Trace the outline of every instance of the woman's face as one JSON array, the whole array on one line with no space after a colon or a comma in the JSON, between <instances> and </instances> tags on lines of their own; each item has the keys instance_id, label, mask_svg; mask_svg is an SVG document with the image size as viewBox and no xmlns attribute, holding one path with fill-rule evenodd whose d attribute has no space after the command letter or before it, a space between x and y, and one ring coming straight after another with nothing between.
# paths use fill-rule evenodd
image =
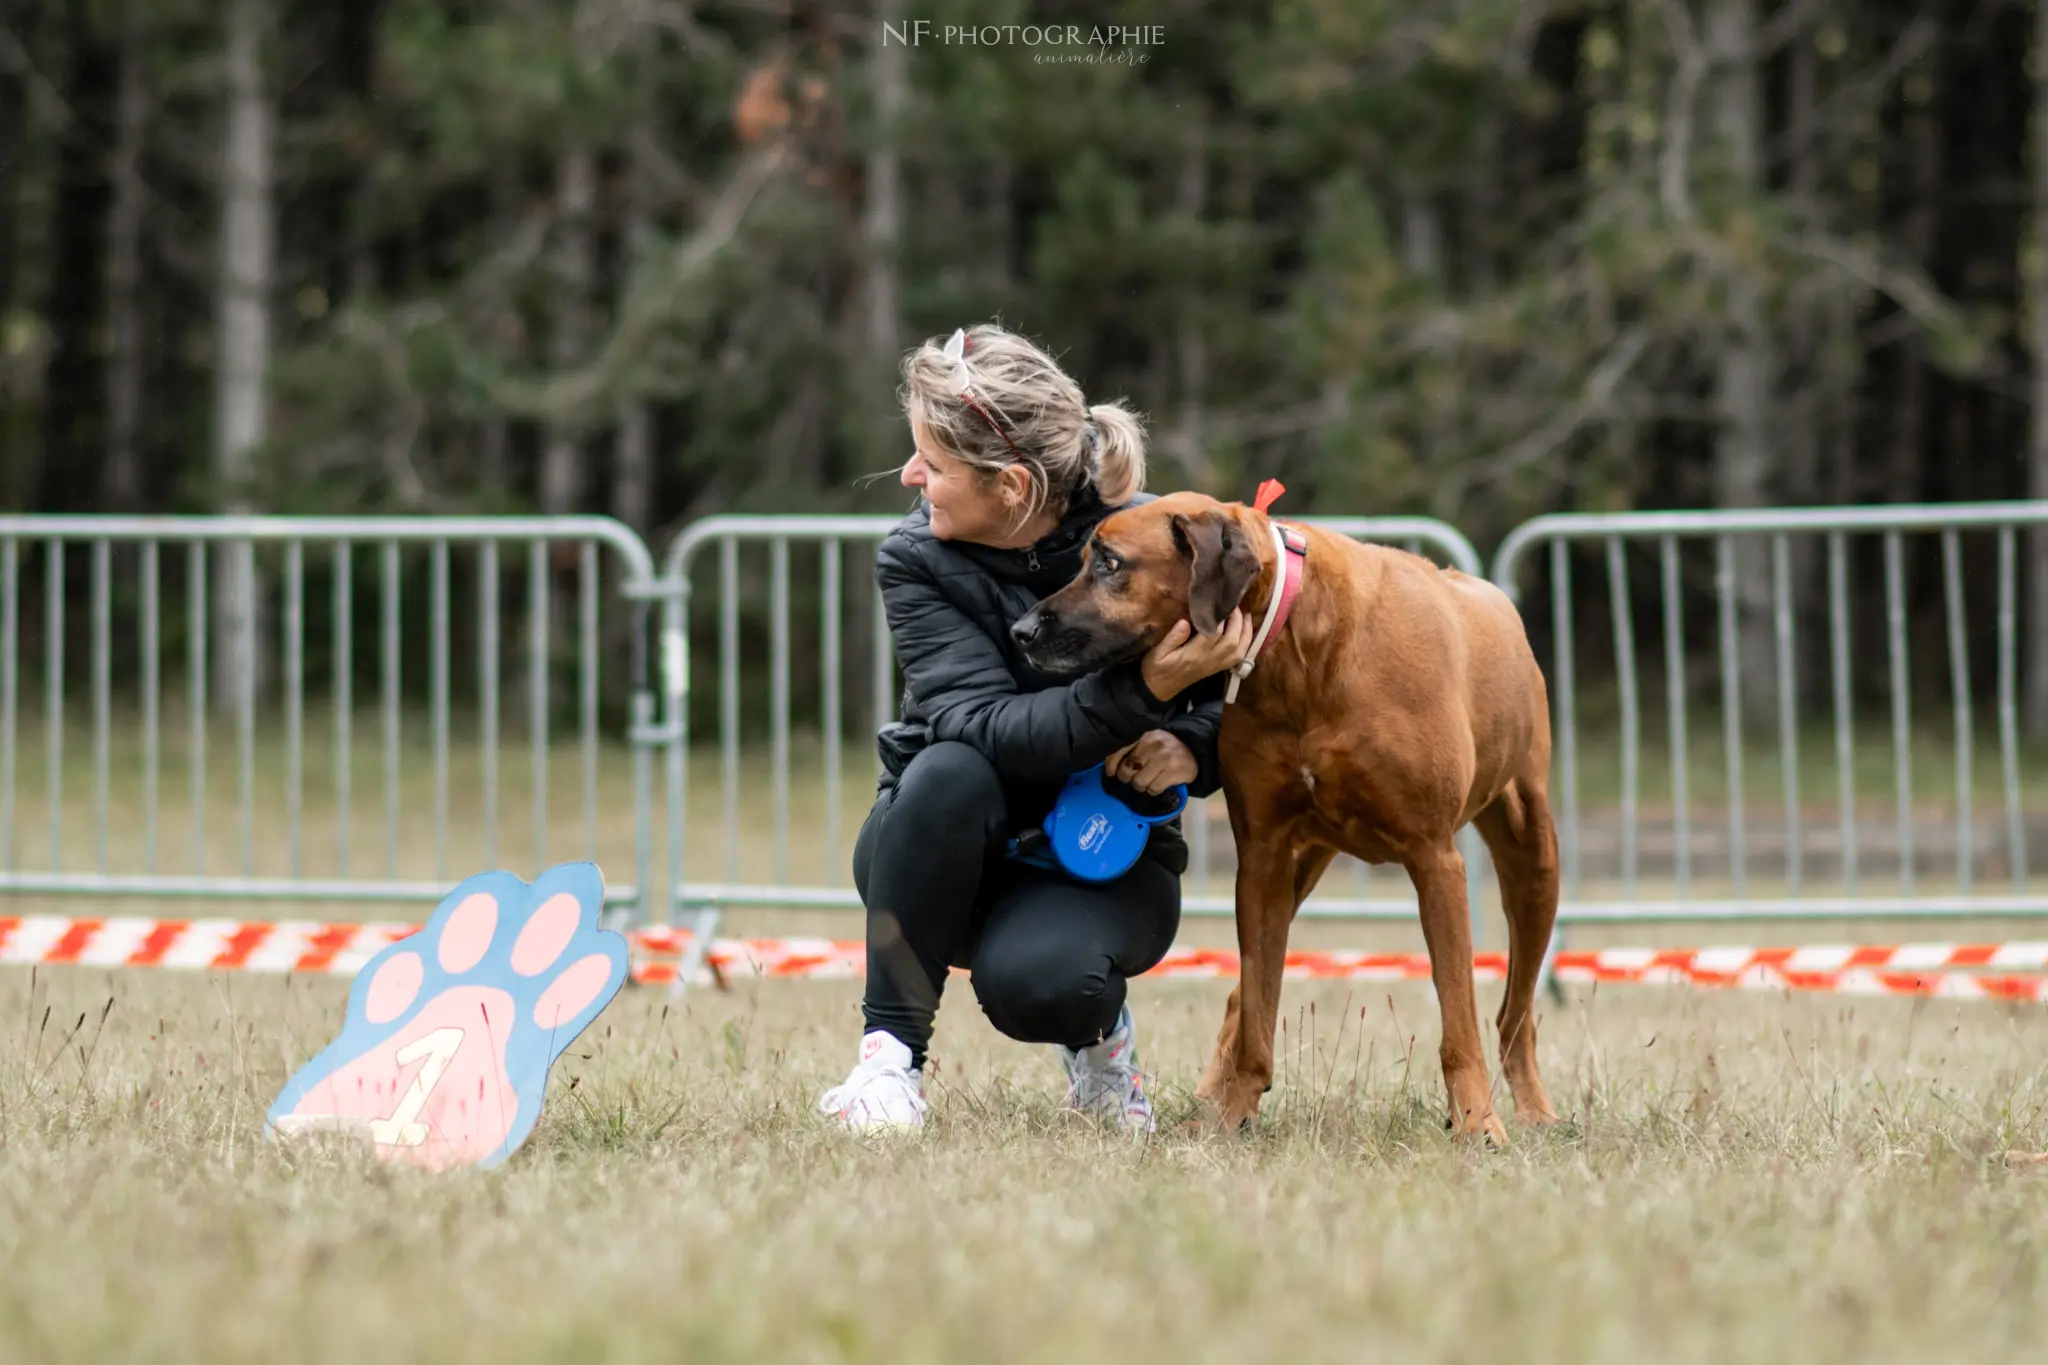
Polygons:
<instances>
[{"instance_id":1,"label":"woman's face","mask_svg":"<svg viewBox=\"0 0 2048 1365\"><path fill-rule=\"evenodd\" d=\"M1023 471L1007 468L994 479L943 450L921 423L911 423L915 449L899 476L902 485L919 490L930 508L930 524L936 538L997 545L1014 535L1016 515L1003 498L1004 489L1016 481L1009 476Z\"/></svg>"}]
</instances>

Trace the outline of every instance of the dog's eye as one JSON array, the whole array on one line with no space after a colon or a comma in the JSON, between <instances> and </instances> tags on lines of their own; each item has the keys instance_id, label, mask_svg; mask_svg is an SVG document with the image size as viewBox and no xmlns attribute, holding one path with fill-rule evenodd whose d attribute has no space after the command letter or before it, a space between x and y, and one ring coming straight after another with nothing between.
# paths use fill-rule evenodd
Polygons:
<instances>
[{"instance_id":1,"label":"dog's eye","mask_svg":"<svg viewBox=\"0 0 2048 1365\"><path fill-rule=\"evenodd\" d=\"M1099 572L1105 575L1117 573L1122 567L1123 563L1120 557L1111 552L1103 551L1098 554L1096 561Z\"/></svg>"}]
</instances>

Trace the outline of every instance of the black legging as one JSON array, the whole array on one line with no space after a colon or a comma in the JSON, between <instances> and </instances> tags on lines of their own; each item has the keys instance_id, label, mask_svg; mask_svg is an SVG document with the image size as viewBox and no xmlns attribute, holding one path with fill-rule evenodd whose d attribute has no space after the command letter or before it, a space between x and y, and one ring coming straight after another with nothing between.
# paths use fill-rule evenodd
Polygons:
<instances>
[{"instance_id":1,"label":"black legging","mask_svg":"<svg viewBox=\"0 0 2048 1365\"><path fill-rule=\"evenodd\" d=\"M949 966L966 966L983 1011L998 1030L1020 1041L1083 1047L1112 1031L1124 1002L1127 978L1156 966L1175 939L1180 911L1179 877L1148 857L1115 882L1095 887L1002 856L1010 830L1001 780L987 759L965 743L940 742L920 752L872 809L856 842L853 874L867 912L866 1028L889 1033L907 1045L921 1067Z\"/></svg>"}]
</instances>

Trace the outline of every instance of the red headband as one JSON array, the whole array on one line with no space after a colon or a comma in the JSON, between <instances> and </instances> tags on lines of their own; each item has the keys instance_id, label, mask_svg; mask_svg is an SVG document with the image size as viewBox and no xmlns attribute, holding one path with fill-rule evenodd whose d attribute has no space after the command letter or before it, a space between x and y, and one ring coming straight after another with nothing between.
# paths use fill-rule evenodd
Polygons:
<instances>
[{"instance_id":1,"label":"red headband","mask_svg":"<svg viewBox=\"0 0 2048 1365\"><path fill-rule=\"evenodd\" d=\"M1001 438L1019 460L1024 459L1022 453L1008 434L989 411L971 393L971 378L964 356L972 344L963 329L956 329L942 353L955 364L955 395L977 412L992 431Z\"/></svg>"}]
</instances>

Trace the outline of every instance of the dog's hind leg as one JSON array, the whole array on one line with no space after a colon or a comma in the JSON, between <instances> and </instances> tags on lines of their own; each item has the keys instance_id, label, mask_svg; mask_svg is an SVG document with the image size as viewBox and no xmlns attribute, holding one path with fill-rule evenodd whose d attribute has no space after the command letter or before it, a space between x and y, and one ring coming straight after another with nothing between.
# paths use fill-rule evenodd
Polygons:
<instances>
[{"instance_id":1,"label":"dog's hind leg","mask_svg":"<svg viewBox=\"0 0 2048 1365\"><path fill-rule=\"evenodd\" d=\"M1495 863L1509 934L1509 969L1498 1021L1502 1068L1513 1094L1519 1121L1549 1124L1557 1120L1537 1068L1534 999L1540 967L1551 940L1559 896L1558 858L1555 831L1545 792L1516 781L1474 821Z\"/></svg>"},{"instance_id":2,"label":"dog's hind leg","mask_svg":"<svg viewBox=\"0 0 2048 1365\"><path fill-rule=\"evenodd\" d=\"M1442 1029L1440 1056L1451 1107L1452 1128L1461 1135L1483 1135L1497 1147L1507 1146L1506 1129L1492 1105L1476 1005L1473 956L1464 860L1448 839L1441 845L1417 850L1406 865L1420 902L1420 916L1440 1006Z\"/></svg>"}]
</instances>

